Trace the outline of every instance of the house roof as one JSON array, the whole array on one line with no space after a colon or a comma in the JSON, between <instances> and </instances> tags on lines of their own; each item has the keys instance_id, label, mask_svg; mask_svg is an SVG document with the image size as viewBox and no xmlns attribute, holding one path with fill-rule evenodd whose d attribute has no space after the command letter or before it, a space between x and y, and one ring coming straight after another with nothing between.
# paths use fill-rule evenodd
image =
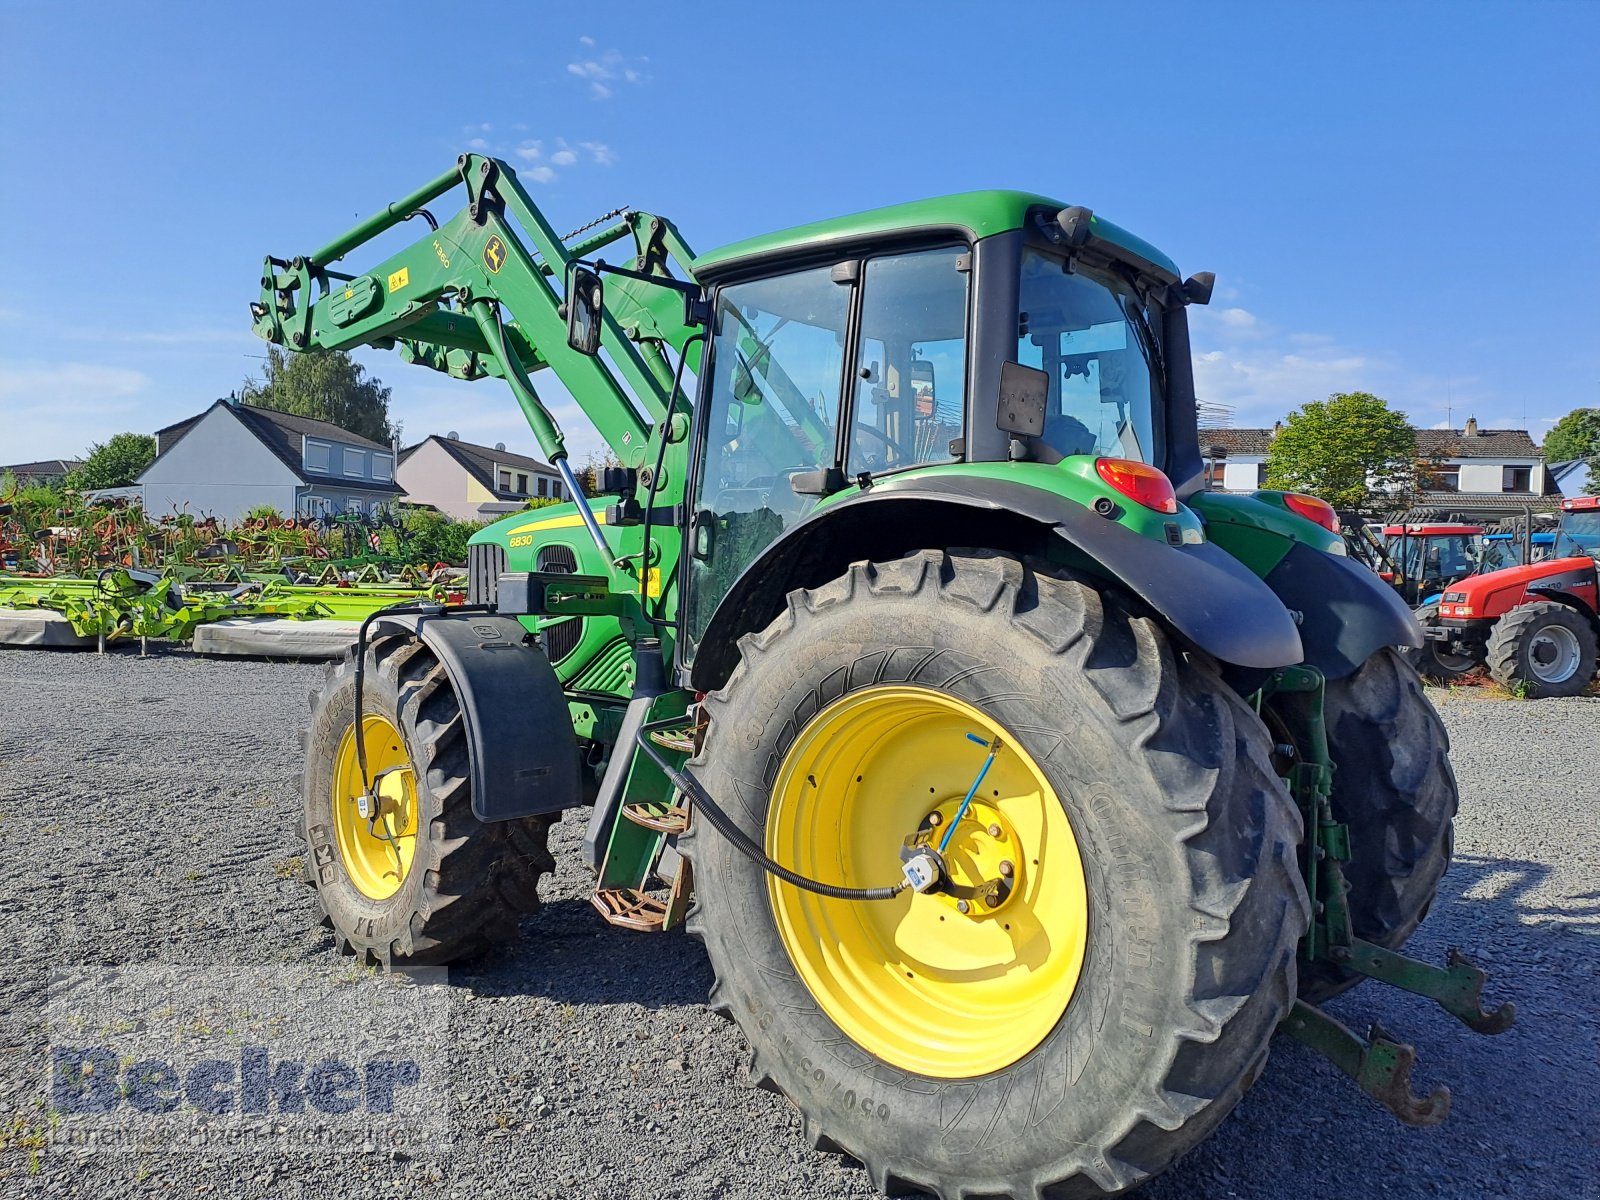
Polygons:
<instances>
[{"instance_id":1,"label":"house roof","mask_svg":"<svg viewBox=\"0 0 1600 1200\"><path fill-rule=\"evenodd\" d=\"M350 480L308 475L304 470L302 437L310 436L357 447L387 452L389 447L328 422L252 405L232 403L222 398L205 411L156 431L162 457L169 453L202 418L219 406L228 407L239 421L305 484L326 483L350 490L396 493L404 492L400 485L372 480Z\"/></svg>"},{"instance_id":2,"label":"house roof","mask_svg":"<svg viewBox=\"0 0 1600 1200\"><path fill-rule=\"evenodd\" d=\"M1531 508L1535 512L1550 511L1559 504L1560 496L1536 496L1525 493L1470 493L1442 491L1438 492L1420 492L1411 498L1412 508L1429 508L1469 515L1476 513L1491 514L1520 513Z\"/></svg>"},{"instance_id":3,"label":"house roof","mask_svg":"<svg viewBox=\"0 0 1600 1200\"><path fill-rule=\"evenodd\" d=\"M1543 452L1524 429L1481 429L1474 432L1452 429L1416 429L1419 455L1444 459L1468 458L1539 457Z\"/></svg>"},{"instance_id":4,"label":"house roof","mask_svg":"<svg viewBox=\"0 0 1600 1200\"><path fill-rule=\"evenodd\" d=\"M1221 448L1230 456L1243 455L1263 455L1268 454L1273 433L1271 429L1230 429L1200 429L1199 434L1200 449L1203 456L1210 457L1213 446Z\"/></svg>"},{"instance_id":5,"label":"house roof","mask_svg":"<svg viewBox=\"0 0 1600 1200\"><path fill-rule=\"evenodd\" d=\"M65 475L82 466L82 460L70 460L57 459L7 465L0 465L0 475L10 473L18 479L58 476Z\"/></svg>"},{"instance_id":6,"label":"house roof","mask_svg":"<svg viewBox=\"0 0 1600 1200\"><path fill-rule=\"evenodd\" d=\"M432 435L423 442L401 449L398 462L403 463L427 441L435 442L463 467L483 486L497 496L519 503L526 499L525 494L506 491L498 486L494 470L497 465L550 475L557 474L556 469L549 464L537 459L512 452L465 442L440 435Z\"/></svg>"},{"instance_id":7,"label":"house roof","mask_svg":"<svg viewBox=\"0 0 1600 1200\"><path fill-rule=\"evenodd\" d=\"M1454 429L1415 429L1419 455L1426 458L1447 459L1474 458L1538 458L1542 452L1525 430L1505 429L1485 429L1472 432ZM1263 428L1231 429L1201 429L1200 434L1201 454L1209 456L1211 446L1222 447L1230 455L1267 455L1275 432Z\"/></svg>"}]
</instances>

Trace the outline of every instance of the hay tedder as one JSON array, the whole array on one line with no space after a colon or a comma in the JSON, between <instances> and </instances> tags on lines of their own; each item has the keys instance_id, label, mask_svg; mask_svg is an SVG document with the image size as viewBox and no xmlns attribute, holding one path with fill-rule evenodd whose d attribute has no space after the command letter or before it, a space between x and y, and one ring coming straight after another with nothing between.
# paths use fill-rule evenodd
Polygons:
<instances>
[{"instance_id":1,"label":"hay tedder","mask_svg":"<svg viewBox=\"0 0 1600 1200\"><path fill-rule=\"evenodd\" d=\"M1359 1035L1317 1005L1368 977L1432 998L1478 1033L1508 1028L1513 1011L1480 1006L1484 975L1456 953L1441 968L1402 955L1448 865L1457 795L1443 727L1398 649L1419 641L1410 612L1389 587L1345 557L1331 509L1305 496L1204 491L1185 309L1210 298L1211 276L1184 277L1154 246L1082 208L1015 191L978 192L892 207L760 237L696 258L667 219L626 210L560 238L505 162L470 153L435 180L307 256L267 259L253 316L257 334L288 349L377 347L460 379L502 379L577 501L500 521L473 538L466 605L410 604L376 614L312 701L302 810L308 876L339 948L389 967L452 962L514 937L551 862L545 835L563 811L585 811L582 847L603 919L645 932L685 925L706 944L714 1007L737 1022L753 1049L752 1077L793 1101L815 1146L856 1156L885 1191L923 1188L942 1196L1099 1195L1138 1186L1208 1135L1260 1073L1277 1029L1315 1048L1408 1124L1443 1120L1449 1093L1412 1094L1413 1051L1376 1027ZM556 376L620 462L585 499L537 379ZM429 227L391 258L349 269L345 258L414 216ZM437 218L427 207L460 188L466 203Z\"/></svg>"}]
</instances>

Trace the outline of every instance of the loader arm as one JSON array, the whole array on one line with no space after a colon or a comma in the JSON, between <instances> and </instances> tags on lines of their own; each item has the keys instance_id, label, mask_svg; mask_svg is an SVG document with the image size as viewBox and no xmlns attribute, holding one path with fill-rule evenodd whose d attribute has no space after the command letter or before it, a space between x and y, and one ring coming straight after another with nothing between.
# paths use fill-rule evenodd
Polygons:
<instances>
[{"instance_id":1,"label":"loader arm","mask_svg":"<svg viewBox=\"0 0 1600 1200\"><path fill-rule=\"evenodd\" d=\"M601 227L560 238L506 162L466 153L455 167L306 256L265 259L261 298L250 306L257 335L292 350L372 348L397 349L403 359L467 380L497 375L509 383L547 459L558 464L568 456L563 433L534 386L538 373L548 368L559 378L618 458L627 466L645 463L667 412L673 375L667 351L698 361L698 348L678 294L639 280L616 276L601 316L603 357L583 355L567 345L561 293L569 264L622 241L629 256L621 265L644 274L674 278L668 262L675 261L684 278L692 254L672 223L650 214L623 211ZM417 241L359 274L336 268L345 258L395 227L418 217L431 226ZM466 205L440 224L426 207L463 187Z\"/></svg>"}]
</instances>

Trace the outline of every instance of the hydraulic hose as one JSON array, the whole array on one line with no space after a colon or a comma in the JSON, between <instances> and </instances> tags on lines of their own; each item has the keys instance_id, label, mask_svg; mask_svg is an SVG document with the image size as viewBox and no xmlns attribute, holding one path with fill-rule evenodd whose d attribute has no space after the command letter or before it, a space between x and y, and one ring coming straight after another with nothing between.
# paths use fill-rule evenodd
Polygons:
<instances>
[{"instance_id":1,"label":"hydraulic hose","mask_svg":"<svg viewBox=\"0 0 1600 1200\"><path fill-rule=\"evenodd\" d=\"M910 886L904 880L891 887L869 888L852 888L829 884L806 877L773 860L719 807L693 777L671 766L649 741L649 734L683 723L683 717L673 717L640 726L636 743L681 793L690 797L696 812L703 812L709 823L737 849L769 873L799 889L832 898L861 901L876 901L893 899Z\"/></svg>"},{"instance_id":2,"label":"hydraulic hose","mask_svg":"<svg viewBox=\"0 0 1600 1200\"><path fill-rule=\"evenodd\" d=\"M370 795L371 789L362 725L365 658L369 630L373 622L384 617L404 615L438 616L447 613L491 613L497 610L491 605L473 605L451 606L434 603L390 606L370 613L359 626L356 648L352 728L364 796Z\"/></svg>"},{"instance_id":3,"label":"hydraulic hose","mask_svg":"<svg viewBox=\"0 0 1600 1200\"><path fill-rule=\"evenodd\" d=\"M687 360L689 345L696 341L701 342L703 351L707 336L704 332L689 337L680 353L668 402L666 415L663 419L656 461L644 505L641 547L642 559L639 570L641 609L646 620L658 628L678 629L678 622L652 615L648 603L648 575L650 563L652 516L655 498L659 487L675 409L676 399L681 390L683 372Z\"/></svg>"}]
</instances>

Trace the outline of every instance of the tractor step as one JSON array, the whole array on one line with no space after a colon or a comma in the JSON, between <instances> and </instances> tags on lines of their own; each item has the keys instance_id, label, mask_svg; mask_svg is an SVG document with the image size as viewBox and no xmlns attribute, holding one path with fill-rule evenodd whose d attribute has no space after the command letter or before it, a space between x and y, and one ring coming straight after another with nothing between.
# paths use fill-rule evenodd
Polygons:
<instances>
[{"instance_id":1,"label":"tractor step","mask_svg":"<svg viewBox=\"0 0 1600 1200\"><path fill-rule=\"evenodd\" d=\"M649 830L666 834L681 834L687 830L690 810L680 801L675 801L664 808L657 802L626 803L621 810L623 817L634 824Z\"/></svg>"},{"instance_id":2,"label":"tractor step","mask_svg":"<svg viewBox=\"0 0 1600 1200\"><path fill-rule=\"evenodd\" d=\"M1427 1127L1442 1124L1449 1112L1452 1098L1448 1088L1439 1085L1426 1097L1413 1094L1410 1075L1417 1056L1414 1047L1395 1041L1375 1022L1364 1039L1326 1012L1304 1001L1297 1001L1280 1029L1320 1054L1357 1083L1360 1089L1396 1116L1401 1122L1414 1127Z\"/></svg>"},{"instance_id":3,"label":"tractor step","mask_svg":"<svg viewBox=\"0 0 1600 1200\"><path fill-rule=\"evenodd\" d=\"M695 740L696 729L688 730L655 730L649 735L652 742L667 749L688 754L694 753L696 749Z\"/></svg>"},{"instance_id":4,"label":"tractor step","mask_svg":"<svg viewBox=\"0 0 1600 1200\"><path fill-rule=\"evenodd\" d=\"M591 898L591 903L609 924L637 931L659 931L665 928L668 909L668 903L634 888L620 887L616 888L597 888Z\"/></svg>"}]
</instances>

